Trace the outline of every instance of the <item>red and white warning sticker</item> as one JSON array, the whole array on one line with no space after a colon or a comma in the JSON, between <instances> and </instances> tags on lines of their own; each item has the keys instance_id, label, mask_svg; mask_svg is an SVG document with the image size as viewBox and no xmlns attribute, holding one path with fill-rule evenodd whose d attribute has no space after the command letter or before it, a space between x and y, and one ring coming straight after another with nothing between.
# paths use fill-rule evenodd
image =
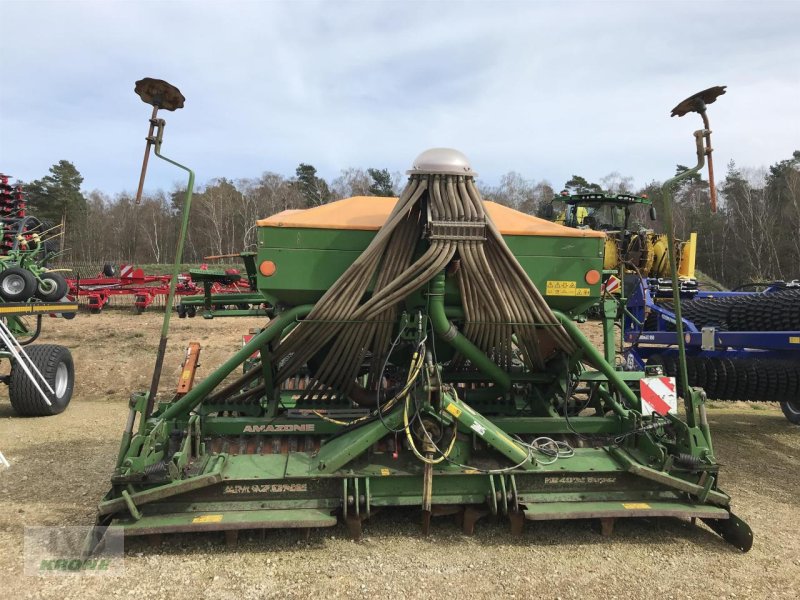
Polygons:
<instances>
[{"instance_id":1,"label":"red and white warning sticker","mask_svg":"<svg viewBox=\"0 0 800 600\"><path fill-rule=\"evenodd\" d=\"M675 381L675 377L660 377L645 377L640 380L640 392L642 404L642 411L643 415L651 415L655 413L662 415L669 413L676 413L677 409L677 399Z\"/></svg>"},{"instance_id":2,"label":"red and white warning sticker","mask_svg":"<svg viewBox=\"0 0 800 600\"><path fill-rule=\"evenodd\" d=\"M243 347L252 340L253 337L255 337L255 334L244 334L242 337L242 345ZM250 358L254 359L258 359L261 351L257 350L251 354Z\"/></svg>"},{"instance_id":3,"label":"red and white warning sticker","mask_svg":"<svg viewBox=\"0 0 800 600\"><path fill-rule=\"evenodd\" d=\"M612 275L611 275L601 287L601 293L611 294L619 292L621 281L620 279Z\"/></svg>"}]
</instances>

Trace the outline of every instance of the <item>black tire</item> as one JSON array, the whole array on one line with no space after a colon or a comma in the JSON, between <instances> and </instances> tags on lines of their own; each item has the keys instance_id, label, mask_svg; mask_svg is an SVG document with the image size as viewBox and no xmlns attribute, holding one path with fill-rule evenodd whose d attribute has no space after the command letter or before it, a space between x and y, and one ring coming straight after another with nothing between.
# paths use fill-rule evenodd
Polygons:
<instances>
[{"instance_id":1,"label":"black tire","mask_svg":"<svg viewBox=\"0 0 800 600\"><path fill-rule=\"evenodd\" d=\"M11 267L0 273L0 295L4 299L10 302L20 302L25 301L33 296L37 288L37 281L34 275L30 271L17 267Z\"/></svg>"},{"instance_id":2,"label":"black tire","mask_svg":"<svg viewBox=\"0 0 800 600\"><path fill-rule=\"evenodd\" d=\"M43 244L43 248L45 253L48 257L59 252L61 248L60 238L57 237L46 240ZM38 225L30 228L30 231L34 231L39 233L43 233L53 228L55 224L51 221L47 220L41 220Z\"/></svg>"},{"instance_id":3,"label":"black tire","mask_svg":"<svg viewBox=\"0 0 800 600\"><path fill-rule=\"evenodd\" d=\"M707 392L709 399L720 400L725 400L726 386L727 386L725 365L721 359L717 357L713 357L709 359L709 364L707 367L707 371L710 367L714 372L713 376L715 384L713 390Z\"/></svg>"},{"instance_id":4,"label":"black tire","mask_svg":"<svg viewBox=\"0 0 800 600\"><path fill-rule=\"evenodd\" d=\"M724 376L717 380L721 381L723 386L720 397L717 399L728 400L734 400L737 386L737 370L732 360L728 358L722 357L721 360L724 372Z\"/></svg>"},{"instance_id":5,"label":"black tire","mask_svg":"<svg viewBox=\"0 0 800 600\"><path fill-rule=\"evenodd\" d=\"M716 399L718 394L717 381L717 371L713 359L709 358L703 358L704 364L706 379L704 389L709 399Z\"/></svg>"},{"instance_id":6,"label":"black tire","mask_svg":"<svg viewBox=\"0 0 800 600\"><path fill-rule=\"evenodd\" d=\"M143 305L146 300L145 296L139 296L135 296L135 301L132 310L133 314L137 315L141 315L145 309Z\"/></svg>"},{"instance_id":7,"label":"black tire","mask_svg":"<svg viewBox=\"0 0 800 600\"><path fill-rule=\"evenodd\" d=\"M40 276L40 280L37 284L36 296L44 301L55 302L60 300L65 297L68 291L68 285L64 277L58 273L44 273Z\"/></svg>"},{"instance_id":8,"label":"black tire","mask_svg":"<svg viewBox=\"0 0 800 600\"><path fill-rule=\"evenodd\" d=\"M196 315L197 311L195 306L190 304L187 308L187 316L190 318L194 318Z\"/></svg>"},{"instance_id":9,"label":"black tire","mask_svg":"<svg viewBox=\"0 0 800 600\"><path fill-rule=\"evenodd\" d=\"M652 365L657 365L661 366L665 375L667 375L666 365L665 364L665 360L663 356L659 354L654 354L648 359L646 364L649 366Z\"/></svg>"},{"instance_id":10,"label":"black tire","mask_svg":"<svg viewBox=\"0 0 800 600\"><path fill-rule=\"evenodd\" d=\"M182 319L186 318L187 314L187 308L184 304L179 304L177 307L177 313L178 317Z\"/></svg>"},{"instance_id":11,"label":"black tire","mask_svg":"<svg viewBox=\"0 0 800 600\"><path fill-rule=\"evenodd\" d=\"M15 412L21 416L49 416L58 414L64 411L70 402L74 386L74 364L69 348L50 344L27 346L26 351L32 362L36 366L56 393L51 394L42 386L51 403L49 407L22 367L15 361L12 367L9 382L9 397Z\"/></svg>"},{"instance_id":12,"label":"black tire","mask_svg":"<svg viewBox=\"0 0 800 600\"><path fill-rule=\"evenodd\" d=\"M703 387L705 373L703 369L701 374L700 363L694 356L686 356L688 380L690 387Z\"/></svg>"},{"instance_id":13,"label":"black tire","mask_svg":"<svg viewBox=\"0 0 800 600\"><path fill-rule=\"evenodd\" d=\"M694 369L694 382L692 385L702 388L708 396L709 390L709 383L711 379L708 373L709 369L707 364L707 360L703 357L693 357Z\"/></svg>"},{"instance_id":14,"label":"black tire","mask_svg":"<svg viewBox=\"0 0 800 600\"><path fill-rule=\"evenodd\" d=\"M796 425L800 425L800 401L796 400L791 401L785 401L780 403L781 408L788 421Z\"/></svg>"}]
</instances>

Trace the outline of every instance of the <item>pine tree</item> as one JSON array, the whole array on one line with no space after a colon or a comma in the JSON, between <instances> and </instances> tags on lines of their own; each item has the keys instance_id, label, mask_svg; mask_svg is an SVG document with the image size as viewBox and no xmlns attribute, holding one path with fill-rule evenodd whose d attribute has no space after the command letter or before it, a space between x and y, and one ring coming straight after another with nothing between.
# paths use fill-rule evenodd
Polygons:
<instances>
[{"instance_id":1,"label":"pine tree","mask_svg":"<svg viewBox=\"0 0 800 600\"><path fill-rule=\"evenodd\" d=\"M291 184L297 188L305 199L307 207L313 207L323 205L330 201L332 196L327 183L324 179L317 177L315 167L309 164L301 163L296 170L296 177Z\"/></svg>"},{"instance_id":2,"label":"pine tree","mask_svg":"<svg viewBox=\"0 0 800 600\"><path fill-rule=\"evenodd\" d=\"M602 193L603 191L600 185L588 182L585 178L574 174L571 179L565 183L565 188L570 194L585 193Z\"/></svg>"},{"instance_id":3,"label":"pine tree","mask_svg":"<svg viewBox=\"0 0 800 600\"><path fill-rule=\"evenodd\" d=\"M392 197L396 195L391 175L387 169L380 169L368 168L368 175L372 178L373 182L369 187L369 191L373 196L388 197Z\"/></svg>"},{"instance_id":4,"label":"pine tree","mask_svg":"<svg viewBox=\"0 0 800 600\"><path fill-rule=\"evenodd\" d=\"M71 221L86 211L87 201L80 188L84 178L72 163L66 160L62 160L50 167L49 174L42 178L34 181L25 186L30 212L40 219L58 223L64 219Z\"/></svg>"}]
</instances>

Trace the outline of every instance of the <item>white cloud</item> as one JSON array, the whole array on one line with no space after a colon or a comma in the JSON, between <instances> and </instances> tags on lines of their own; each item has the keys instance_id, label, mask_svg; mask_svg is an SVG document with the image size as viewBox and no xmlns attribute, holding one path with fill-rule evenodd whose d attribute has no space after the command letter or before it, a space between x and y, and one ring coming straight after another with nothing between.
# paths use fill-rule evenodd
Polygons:
<instances>
[{"instance_id":1,"label":"white cloud","mask_svg":"<svg viewBox=\"0 0 800 600\"><path fill-rule=\"evenodd\" d=\"M718 162L757 166L785 159L800 145L798 117L800 38L796 33L800 11L794 3L721 3L535 2L229 2L225 3L7 2L3 5L4 35L0 39L0 168L26 180L40 176L58 159L71 159L86 177L85 186L112 192L135 187L149 112L132 93L133 81L143 76L162 77L179 86L187 98L186 109L167 117L165 153L195 168L201 182L217 176L244 177L271 170L289 174L300 161L313 163L328 178L347 166L375 166L404 171L419 152L430 146L451 145L465 151L484 180L495 181L509 169L559 185L574 172L595 180L612 171L633 175L639 184L671 175L675 163L692 161L692 131L700 126L699 118L669 119L669 109L686 95L712 85L727 84L730 92L710 108ZM149 185L166 187L183 176L165 165L153 164Z\"/></svg>"}]
</instances>

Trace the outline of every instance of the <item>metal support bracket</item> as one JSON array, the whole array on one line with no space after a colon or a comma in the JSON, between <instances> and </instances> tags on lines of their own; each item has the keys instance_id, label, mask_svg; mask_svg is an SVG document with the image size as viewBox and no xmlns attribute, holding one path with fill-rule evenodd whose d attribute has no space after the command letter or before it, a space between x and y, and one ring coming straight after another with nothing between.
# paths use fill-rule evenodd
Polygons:
<instances>
[{"instance_id":1,"label":"metal support bracket","mask_svg":"<svg viewBox=\"0 0 800 600\"><path fill-rule=\"evenodd\" d=\"M442 402L442 408L455 418L458 422L508 458L522 469L533 469L537 468L536 462L529 459L531 455L518 444L501 429L484 416L478 413L464 402L460 400L451 392L443 392L441 396Z\"/></svg>"},{"instance_id":2,"label":"metal support bracket","mask_svg":"<svg viewBox=\"0 0 800 600\"><path fill-rule=\"evenodd\" d=\"M711 351L715 350L716 346L715 340L716 336L716 328L712 327L703 327L701 331L701 349L705 351Z\"/></svg>"}]
</instances>

